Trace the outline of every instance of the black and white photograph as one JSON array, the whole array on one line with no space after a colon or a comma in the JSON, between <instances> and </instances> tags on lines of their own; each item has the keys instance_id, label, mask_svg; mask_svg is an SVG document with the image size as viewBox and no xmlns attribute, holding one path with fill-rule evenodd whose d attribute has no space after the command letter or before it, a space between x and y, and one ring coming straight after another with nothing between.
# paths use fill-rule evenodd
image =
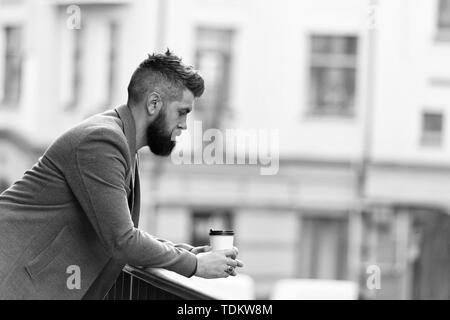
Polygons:
<instances>
[{"instance_id":1,"label":"black and white photograph","mask_svg":"<svg viewBox=\"0 0 450 320\"><path fill-rule=\"evenodd\" d=\"M0 300L126 300L179 301L166 311L179 319L255 315L268 318L278 312L276 300L450 300L450 0L0 0ZM202 300L220 301L210 305Z\"/></svg>"}]
</instances>

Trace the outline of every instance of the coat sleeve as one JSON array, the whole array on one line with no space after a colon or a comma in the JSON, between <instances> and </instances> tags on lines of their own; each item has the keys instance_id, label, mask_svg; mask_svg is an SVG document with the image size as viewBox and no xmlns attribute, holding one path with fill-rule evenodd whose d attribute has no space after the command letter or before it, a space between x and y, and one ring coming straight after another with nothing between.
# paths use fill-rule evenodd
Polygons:
<instances>
[{"instance_id":1,"label":"coat sleeve","mask_svg":"<svg viewBox=\"0 0 450 320\"><path fill-rule=\"evenodd\" d=\"M174 244L171 242L165 239L159 238L157 238L158 241L169 244L174 245L176 247L184 249L190 251L194 248L192 245L185 243L180 243Z\"/></svg>"},{"instance_id":2,"label":"coat sleeve","mask_svg":"<svg viewBox=\"0 0 450 320\"><path fill-rule=\"evenodd\" d=\"M68 181L75 195L100 239L107 252L116 259L125 263L137 266L150 267L160 267L168 269L189 277L196 273L197 261L196 256L184 248L176 246L169 242L162 242L149 234L134 227L129 210L125 185L126 173L129 167L126 160L129 156L125 138L116 131L102 128L94 130L87 134L75 148L73 158L74 167L68 174Z\"/></svg>"}]
</instances>

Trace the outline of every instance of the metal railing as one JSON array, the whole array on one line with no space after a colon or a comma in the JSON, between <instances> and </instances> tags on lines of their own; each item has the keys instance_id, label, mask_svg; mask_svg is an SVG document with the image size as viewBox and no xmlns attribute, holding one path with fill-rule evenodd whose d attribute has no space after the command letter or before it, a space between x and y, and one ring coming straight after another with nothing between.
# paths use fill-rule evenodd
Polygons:
<instances>
[{"instance_id":1,"label":"metal railing","mask_svg":"<svg viewBox=\"0 0 450 320\"><path fill-rule=\"evenodd\" d=\"M196 300L214 300L219 298L207 288L202 287L194 282L190 279L170 271L157 268L150 268L144 269L126 265L115 283L103 300Z\"/></svg>"}]
</instances>

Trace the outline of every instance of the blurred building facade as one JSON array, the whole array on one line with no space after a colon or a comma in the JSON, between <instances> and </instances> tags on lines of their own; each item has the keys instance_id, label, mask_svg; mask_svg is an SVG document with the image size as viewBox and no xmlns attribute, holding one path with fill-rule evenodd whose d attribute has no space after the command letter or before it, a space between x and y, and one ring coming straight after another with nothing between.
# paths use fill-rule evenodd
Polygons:
<instances>
[{"instance_id":1,"label":"blurred building facade","mask_svg":"<svg viewBox=\"0 0 450 320\"><path fill-rule=\"evenodd\" d=\"M178 242L206 243L210 227L236 230L236 243L246 264L243 271L255 280L257 297L268 297L276 281L287 278L311 278L359 281L362 298L450 298L449 235L450 146L447 111L450 103L450 69L445 68L450 52L450 1L446 0L339 0L302 1L288 0L134 0L77 1L76 6L65 0L0 0L0 188L6 188L23 174L59 134L88 116L126 102L126 86L135 67L149 53L169 48L199 69L206 79L206 92L196 105L190 121L190 134L195 120L203 120L203 128L277 129L279 133L280 170L273 176L261 176L258 165L175 165L168 159L155 158L145 151L141 153L142 193L143 202L141 227L153 234ZM370 290L367 285L371 265L381 269L381 289ZM194 151L203 149L201 140Z\"/></svg>"}]
</instances>

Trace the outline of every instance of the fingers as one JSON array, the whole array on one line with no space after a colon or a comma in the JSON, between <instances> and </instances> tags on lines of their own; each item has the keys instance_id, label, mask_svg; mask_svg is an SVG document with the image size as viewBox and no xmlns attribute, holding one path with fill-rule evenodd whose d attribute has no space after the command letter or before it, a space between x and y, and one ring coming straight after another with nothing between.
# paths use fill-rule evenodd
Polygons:
<instances>
[{"instance_id":1,"label":"fingers","mask_svg":"<svg viewBox=\"0 0 450 320\"><path fill-rule=\"evenodd\" d=\"M224 256L231 257L233 259L235 259L237 255L237 251L233 248L234 249L229 249L223 250L223 253L226 255Z\"/></svg>"},{"instance_id":2,"label":"fingers","mask_svg":"<svg viewBox=\"0 0 450 320\"><path fill-rule=\"evenodd\" d=\"M242 261L238 259L234 259L228 258L227 261L227 265L231 266L235 268L236 267L243 267L244 265Z\"/></svg>"},{"instance_id":3,"label":"fingers","mask_svg":"<svg viewBox=\"0 0 450 320\"><path fill-rule=\"evenodd\" d=\"M237 276L236 268L244 266L243 262L235 258L238 254L238 250L235 246L233 249L229 249L223 250L213 251L209 254L215 255L219 260L217 262L221 261L222 267L216 266L220 268L216 274L216 277L226 278L230 276ZM211 247L205 246L206 250L211 251Z\"/></svg>"},{"instance_id":4,"label":"fingers","mask_svg":"<svg viewBox=\"0 0 450 320\"><path fill-rule=\"evenodd\" d=\"M235 271L236 266L229 266L227 271L226 269L226 272L231 276L235 276L237 275L236 270Z\"/></svg>"},{"instance_id":5,"label":"fingers","mask_svg":"<svg viewBox=\"0 0 450 320\"><path fill-rule=\"evenodd\" d=\"M225 278L229 276L234 270L234 268L230 266L226 266L226 269L225 267L224 274L223 272Z\"/></svg>"},{"instance_id":6,"label":"fingers","mask_svg":"<svg viewBox=\"0 0 450 320\"><path fill-rule=\"evenodd\" d=\"M243 263L239 260L234 260L230 258L228 258L227 261L227 266L226 273L231 276L236 276L237 274L235 268L238 267L242 267L243 265Z\"/></svg>"},{"instance_id":7,"label":"fingers","mask_svg":"<svg viewBox=\"0 0 450 320\"><path fill-rule=\"evenodd\" d=\"M238 268L239 267L243 267L244 265L242 261L238 259L235 259L237 260L233 260L236 262Z\"/></svg>"},{"instance_id":8,"label":"fingers","mask_svg":"<svg viewBox=\"0 0 450 320\"><path fill-rule=\"evenodd\" d=\"M232 267L234 268L238 266L238 262L237 261L230 258L227 258L227 265Z\"/></svg>"},{"instance_id":9,"label":"fingers","mask_svg":"<svg viewBox=\"0 0 450 320\"><path fill-rule=\"evenodd\" d=\"M243 267L243 265L242 261L236 259L228 258L226 260L226 264L224 268L224 271L219 274L222 274L218 277L226 278L229 276L235 276L237 275L236 268L239 267Z\"/></svg>"},{"instance_id":10,"label":"fingers","mask_svg":"<svg viewBox=\"0 0 450 320\"><path fill-rule=\"evenodd\" d=\"M212 247L207 245L199 247L200 252L208 252L212 250Z\"/></svg>"},{"instance_id":11,"label":"fingers","mask_svg":"<svg viewBox=\"0 0 450 320\"><path fill-rule=\"evenodd\" d=\"M230 276L236 276L236 268L244 265L241 261L233 259L236 250L231 249L227 250L206 252L199 253L196 257L197 259L197 270L195 275L200 277L207 278L226 278ZM202 247L198 247L194 248L203 250L210 251L210 249L207 245Z\"/></svg>"},{"instance_id":12,"label":"fingers","mask_svg":"<svg viewBox=\"0 0 450 320\"><path fill-rule=\"evenodd\" d=\"M235 270L233 268L233 270L229 272L227 271L225 271L226 276L224 277L232 276L236 276L237 274Z\"/></svg>"},{"instance_id":13,"label":"fingers","mask_svg":"<svg viewBox=\"0 0 450 320\"><path fill-rule=\"evenodd\" d=\"M231 265L227 265L225 269L225 273L228 275L231 275L235 274L235 267ZM231 264L231 261L230 262Z\"/></svg>"},{"instance_id":14,"label":"fingers","mask_svg":"<svg viewBox=\"0 0 450 320\"><path fill-rule=\"evenodd\" d=\"M191 251L192 253L197 254L211 251L212 249L212 247L207 245L203 246L201 246L193 248Z\"/></svg>"}]
</instances>

